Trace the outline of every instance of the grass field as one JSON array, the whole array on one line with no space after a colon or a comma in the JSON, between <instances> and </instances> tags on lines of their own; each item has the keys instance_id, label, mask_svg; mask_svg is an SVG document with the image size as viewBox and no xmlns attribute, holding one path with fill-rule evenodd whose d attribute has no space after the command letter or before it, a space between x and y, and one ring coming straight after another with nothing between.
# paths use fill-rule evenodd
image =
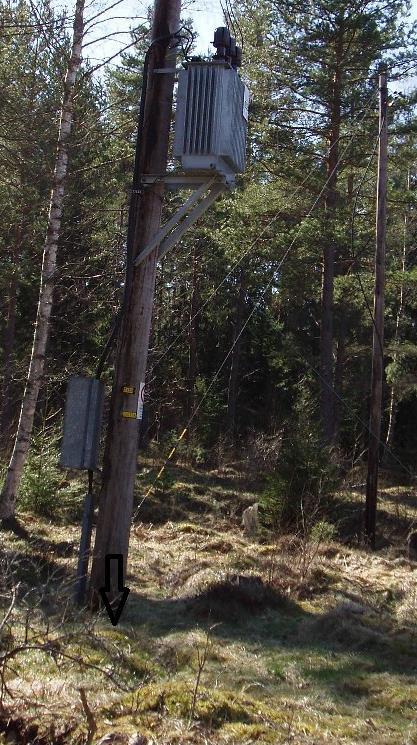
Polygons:
<instances>
[{"instance_id":1,"label":"grass field","mask_svg":"<svg viewBox=\"0 0 417 745\"><path fill-rule=\"evenodd\" d=\"M150 743L345 743L417 744L417 565L406 558L405 537L417 514L417 493L412 487L382 482L379 549L373 554L361 549L355 538L360 522L362 497L359 487L348 486L338 495L334 512L343 537L330 543L312 543L299 537L262 535L254 541L244 537L240 525L242 509L257 500L261 484L232 468L210 472L172 466L161 487L143 506L133 531L127 584L131 591L119 625L114 629L105 614L95 615L74 608L72 594L79 534L78 524L62 525L25 514L19 516L30 535L19 537L3 531L1 607L1 726L4 743L94 743L107 732L142 733ZM150 481L158 463L148 460L138 479L138 495Z\"/></svg>"}]
</instances>

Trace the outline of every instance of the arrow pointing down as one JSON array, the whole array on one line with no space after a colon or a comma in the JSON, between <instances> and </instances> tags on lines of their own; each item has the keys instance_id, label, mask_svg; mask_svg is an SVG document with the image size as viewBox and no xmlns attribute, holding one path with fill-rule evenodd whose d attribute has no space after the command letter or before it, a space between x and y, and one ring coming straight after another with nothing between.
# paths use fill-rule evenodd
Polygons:
<instances>
[{"instance_id":1,"label":"arrow pointing down","mask_svg":"<svg viewBox=\"0 0 417 745\"><path fill-rule=\"evenodd\" d=\"M99 592L102 599L111 622L113 626L117 625L120 619L121 614L124 608L130 589L124 586L123 571L123 554L105 554L105 586L99 589ZM118 584L118 591L122 593L118 603L117 607L114 607L114 599L111 603L108 596L111 592L111 560L117 560Z\"/></svg>"}]
</instances>

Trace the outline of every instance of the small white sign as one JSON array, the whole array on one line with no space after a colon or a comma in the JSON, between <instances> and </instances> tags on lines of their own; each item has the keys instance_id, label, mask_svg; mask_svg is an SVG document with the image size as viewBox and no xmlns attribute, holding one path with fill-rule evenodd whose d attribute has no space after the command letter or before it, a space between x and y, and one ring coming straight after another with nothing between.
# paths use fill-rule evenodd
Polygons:
<instances>
[{"instance_id":1,"label":"small white sign","mask_svg":"<svg viewBox=\"0 0 417 745\"><path fill-rule=\"evenodd\" d=\"M145 391L145 383L140 383L139 390L138 402L137 407L137 419L142 420L143 418L144 399Z\"/></svg>"},{"instance_id":2,"label":"small white sign","mask_svg":"<svg viewBox=\"0 0 417 745\"><path fill-rule=\"evenodd\" d=\"M248 122L249 112L250 97L250 93L248 88L245 84L244 90L243 103L243 115L244 119Z\"/></svg>"}]
</instances>

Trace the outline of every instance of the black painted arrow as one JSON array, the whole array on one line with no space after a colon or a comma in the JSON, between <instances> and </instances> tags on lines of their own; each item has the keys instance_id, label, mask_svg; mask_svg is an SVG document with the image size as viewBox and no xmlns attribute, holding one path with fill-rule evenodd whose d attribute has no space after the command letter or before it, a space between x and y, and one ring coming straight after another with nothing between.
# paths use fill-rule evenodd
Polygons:
<instances>
[{"instance_id":1,"label":"black painted arrow","mask_svg":"<svg viewBox=\"0 0 417 745\"><path fill-rule=\"evenodd\" d=\"M124 587L123 572L123 554L107 554L105 557L105 586L99 589L100 594L110 619L113 626L117 625L129 594L130 588ZM118 589L122 594L117 607L113 608L107 596L107 594L111 592L111 568L110 566L111 560L116 560L118 564Z\"/></svg>"}]
</instances>

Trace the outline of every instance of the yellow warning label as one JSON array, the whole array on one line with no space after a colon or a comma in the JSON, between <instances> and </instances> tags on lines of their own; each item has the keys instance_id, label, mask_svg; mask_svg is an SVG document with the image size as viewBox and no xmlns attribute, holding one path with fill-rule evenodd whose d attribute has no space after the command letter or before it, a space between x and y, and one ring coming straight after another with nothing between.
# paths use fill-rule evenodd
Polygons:
<instances>
[{"instance_id":1,"label":"yellow warning label","mask_svg":"<svg viewBox=\"0 0 417 745\"><path fill-rule=\"evenodd\" d=\"M131 411L122 411L122 417L125 418L132 419L136 419L137 417L136 413Z\"/></svg>"},{"instance_id":2,"label":"yellow warning label","mask_svg":"<svg viewBox=\"0 0 417 745\"><path fill-rule=\"evenodd\" d=\"M122 393L131 395L134 394L135 394L136 388L133 386L124 385L122 388Z\"/></svg>"}]
</instances>

